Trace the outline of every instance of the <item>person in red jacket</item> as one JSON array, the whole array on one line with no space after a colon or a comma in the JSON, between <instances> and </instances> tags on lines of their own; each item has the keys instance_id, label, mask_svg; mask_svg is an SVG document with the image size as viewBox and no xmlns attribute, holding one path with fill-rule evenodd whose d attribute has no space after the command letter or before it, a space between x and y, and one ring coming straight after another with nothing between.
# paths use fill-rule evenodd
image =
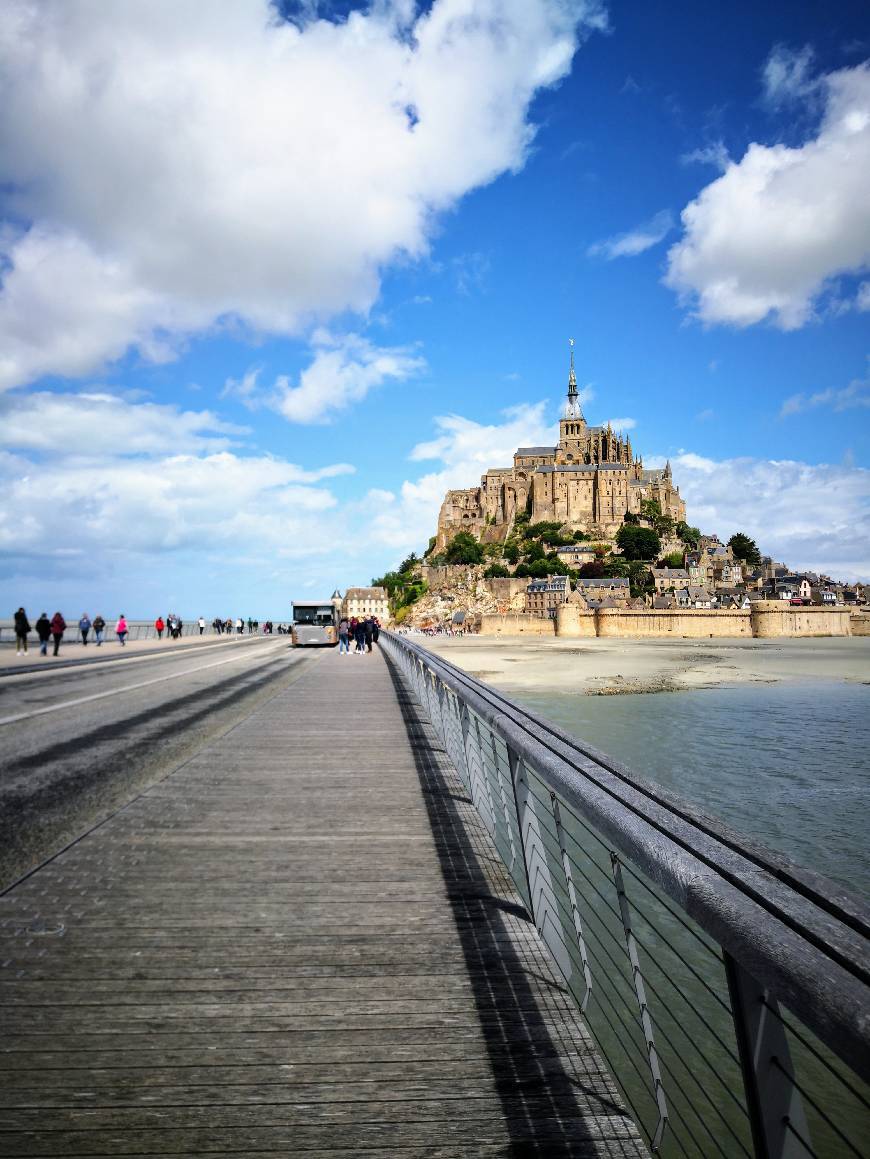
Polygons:
<instances>
[{"instance_id":1,"label":"person in red jacket","mask_svg":"<svg viewBox=\"0 0 870 1159\"><path fill-rule=\"evenodd\" d=\"M67 625L60 611L57 611L52 618L50 623L51 633L54 643L54 648L53 655L58 656L60 643Z\"/></svg>"},{"instance_id":2,"label":"person in red jacket","mask_svg":"<svg viewBox=\"0 0 870 1159\"><path fill-rule=\"evenodd\" d=\"M163 632L165 628L165 623L162 616L158 616L157 620L155 622L155 627L159 640L163 640L162 639Z\"/></svg>"}]
</instances>

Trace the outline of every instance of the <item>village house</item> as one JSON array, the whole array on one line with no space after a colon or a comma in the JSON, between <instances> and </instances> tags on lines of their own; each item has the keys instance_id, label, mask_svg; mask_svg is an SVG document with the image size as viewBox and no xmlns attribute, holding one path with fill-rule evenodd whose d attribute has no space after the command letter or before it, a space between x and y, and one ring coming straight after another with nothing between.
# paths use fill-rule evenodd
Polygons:
<instances>
[{"instance_id":1,"label":"village house","mask_svg":"<svg viewBox=\"0 0 870 1159\"><path fill-rule=\"evenodd\" d=\"M571 592L571 587L569 577L564 575L557 575L530 581L526 590L526 602L525 609L527 613L533 615L555 617L557 607L566 602Z\"/></svg>"},{"instance_id":2,"label":"village house","mask_svg":"<svg viewBox=\"0 0 870 1159\"><path fill-rule=\"evenodd\" d=\"M576 584L576 591L583 597L590 608L599 606L622 607L627 606L630 599L630 583L627 577L605 577L601 578L579 577Z\"/></svg>"},{"instance_id":3,"label":"village house","mask_svg":"<svg viewBox=\"0 0 870 1159\"><path fill-rule=\"evenodd\" d=\"M578 569L585 564L592 562L597 558L594 548L588 543L556 548L556 554L560 562L573 569Z\"/></svg>"},{"instance_id":4,"label":"village house","mask_svg":"<svg viewBox=\"0 0 870 1159\"><path fill-rule=\"evenodd\" d=\"M690 582L689 572L685 569L664 568L650 568L656 593L660 595L672 590L689 587Z\"/></svg>"},{"instance_id":5,"label":"village house","mask_svg":"<svg viewBox=\"0 0 870 1159\"><path fill-rule=\"evenodd\" d=\"M701 586L690 585L686 588L675 591L674 596L678 607L684 608L711 609L714 605L714 598L706 588Z\"/></svg>"}]
</instances>

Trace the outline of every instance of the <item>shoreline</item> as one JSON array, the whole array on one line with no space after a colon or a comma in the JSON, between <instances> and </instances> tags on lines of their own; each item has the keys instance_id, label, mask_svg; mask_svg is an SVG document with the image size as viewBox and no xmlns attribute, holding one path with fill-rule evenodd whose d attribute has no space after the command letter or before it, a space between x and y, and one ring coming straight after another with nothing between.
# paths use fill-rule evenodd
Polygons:
<instances>
[{"instance_id":1,"label":"shoreline","mask_svg":"<svg viewBox=\"0 0 870 1159\"><path fill-rule=\"evenodd\" d=\"M870 637L681 640L592 638L582 640L508 637L434 637L417 638L421 644L479 679L503 689L532 692L575 692L582 695L603 696L680 692L754 683L775 684L818 680L870 684Z\"/></svg>"}]
</instances>

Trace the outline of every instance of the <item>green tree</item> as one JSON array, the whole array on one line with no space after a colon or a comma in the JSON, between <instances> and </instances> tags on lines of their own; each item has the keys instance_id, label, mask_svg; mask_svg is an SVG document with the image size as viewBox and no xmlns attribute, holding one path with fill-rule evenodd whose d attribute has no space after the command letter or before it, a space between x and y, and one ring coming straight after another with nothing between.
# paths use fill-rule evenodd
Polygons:
<instances>
[{"instance_id":1,"label":"green tree","mask_svg":"<svg viewBox=\"0 0 870 1159\"><path fill-rule=\"evenodd\" d=\"M532 541L527 543L524 553L524 558L529 565L544 558L546 554L542 545L536 541Z\"/></svg>"},{"instance_id":2,"label":"green tree","mask_svg":"<svg viewBox=\"0 0 870 1159\"><path fill-rule=\"evenodd\" d=\"M548 560L544 559L538 559L528 565L528 575L534 578L547 578L552 572L552 566Z\"/></svg>"},{"instance_id":3,"label":"green tree","mask_svg":"<svg viewBox=\"0 0 870 1159\"><path fill-rule=\"evenodd\" d=\"M497 563L493 563L485 570L484 575L487 578L506 578L510 576L510 571L502 565Z\"/></svg>"},{"instance_id":4,"label":"green tree","mask_svg":"<svg viewBox=\"0 0 870 1159\"><path fill-rule=\"evenodd\" d=\"M437 538L436 536L430 537L426 551L424 553L424 558L431 556L434 550Z\"/></svg>"},{"instance_id":5,"label":"green tree","mask_svg":"<svg viewBox=\"0 0 870 1159\"><path fill-rule=\"evenodd\" d=\"M687 547L693 549L697 548L700 541L700 532L699 528L692 526L681 520L677 522L675 530L678 537Z\"/></svg>"},{"instance_id":6,"label":"green tree","mask_svg":"<svg viewBox=\"0 0 870 1159\"><path fill-rule=\"evenodd\" d=\"M623 525L616 534L616 542L626 559L633 560L652 560L658 557L661 549L661 542L657 533L652 528L628 525Z\"/></svg>"},{"instance_id":7,"label":"green tree","mask_svg":"<svg viewBox=\"0 0 870 1159\"><path fill-rule=\"evenodd\" d=\"M588 540L588 535L581 530L576 530L573 535L573 543L579 543Z\"/></svg>"},{"instance_id":8,"label":"green tree","mask_svg":"<svg viewBox=\"0 0 870 1159\"><path fill-rule=\"evenodd\" d=\"M469 532L459 532L447 547L444 554L448 563L453 564L471 565L482 563L484 556L483 547Z\"/></svg>"},{"instance_id":9,"label":"green tree","mask_svg":"<svg viewBox=\"0 0 870 1159\"><path fill-rule=\"evenodd\" d=\"M519 548L515 540L510 540L505 543L502 553L503 557L512 565L517 565L519 558Z\"/></svg>"},{"instance_id":10,"label":"green tree","mask_svg":"<svg viewBox=\"0 0 870 1159\"><path fill-rule=\"evenodd\" d=\"M415 571L420 562L416 554L412 552L399 566L398 570L400 574L406 574Z\"/></svg>"},{"instance_id":11,"label":"green tree","mask_svg":"<svg viewBox=\"0 0 870 1159\"><path fill-rule=\"evenodd\" d=\"M517 525L521 525L528 524L531 515L526 511L516 511L514 518L514 523Z\"/></svg>"},{"instance_id":12,"label":"green tree","mask_svg":"<svg viewBox=\"0 0 870 1159\"><path fill-rule=\"evenodd\" d=\"M642 561L629 561L628 566L628 577L630 581L630 593L633 598L641 597L654 590L654 582L648 565Z\"/></svg>"},{"instance_id":13,"label":"green tree","mask_svg":"<svg viewBox=\"0 0 870 1159\"><path fill-rule=\"evenodd\" d=\"M685 558L682 552L676 551L670 553L662 558L660 562L663 567L678 569L684 568Z\"/></svg>"},{"instance_id":14,"label":"green tree","mask_svg":"<svg viewBox=\"0 0 870 1159\"><path fill-rule=\"evenodd\" d=\"M585 563L578 569L578 576L581 578L602 578L604 575L605 567L603 562L597 560Z\"/></svg>"},{"instance_id":15,"label":"green tree","mask_svg":"<svg viewBox=\"0 0 870 1159\"><path fill-rule=\"evenodd\" d=\"M755 541L743 533L736 533L728 540L728 545L731 549L735 559L743 561L754 566L761 564L761 555Z\"/></svg>"}]
</instances>

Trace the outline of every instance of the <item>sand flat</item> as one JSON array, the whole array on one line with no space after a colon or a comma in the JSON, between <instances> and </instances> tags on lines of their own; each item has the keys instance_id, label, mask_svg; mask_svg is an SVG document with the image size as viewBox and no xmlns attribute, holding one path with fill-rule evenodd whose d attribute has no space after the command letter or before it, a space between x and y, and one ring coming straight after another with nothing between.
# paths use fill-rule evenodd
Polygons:
<instances>
[{"instance_id":1,"label":"sand flat","mask_svg":"<svg viewBox=\"0 0 870 1159\"><path fill-rule=\"evenodd\" d=\"M574 690L593 695L686 690L737 683L824 680L870 683L870 637L752 640L586 639L414 636L410 637L484 681L506 690L545 691Z\"/></svg>"}]
</instances>

